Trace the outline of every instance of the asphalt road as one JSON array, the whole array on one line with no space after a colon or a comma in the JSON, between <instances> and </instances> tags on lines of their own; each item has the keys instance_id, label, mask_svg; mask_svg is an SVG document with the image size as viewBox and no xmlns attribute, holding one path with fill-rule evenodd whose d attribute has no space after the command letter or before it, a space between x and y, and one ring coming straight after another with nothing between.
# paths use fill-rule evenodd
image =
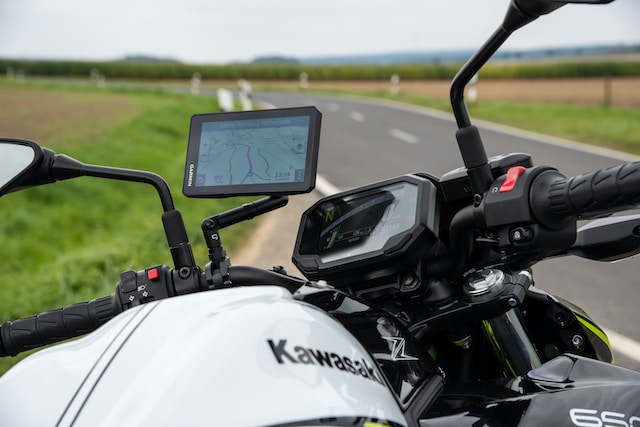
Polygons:
<instances>
[{"instance_id":1,"label":"asphalt road","mask_svg":"<svg viewBox=\"0 0 640 427\"><path fill-rule=\"evenodd\" d=\"M456 128L452 116L416 107L369 100L309 94L288 94L256 93L255 99L278 107L314 105L323 113L323 118L318 173L339 189L345 189L395 176L418 171L427 172L437 176L462 165L454 135ZM610 335L617 364L640 371L640 312L636 305L640 303L637 258L611 264L566 257L540 263L533 269L537 286L569 300L586 310ZM525 152L531 154L536 165L549 165L555 167L568 176L590 171L637 159L618 153L597 150L581 145L481 122L473 121L479 126L489 156L509 152Z\"/></svg>"}]
</instances>

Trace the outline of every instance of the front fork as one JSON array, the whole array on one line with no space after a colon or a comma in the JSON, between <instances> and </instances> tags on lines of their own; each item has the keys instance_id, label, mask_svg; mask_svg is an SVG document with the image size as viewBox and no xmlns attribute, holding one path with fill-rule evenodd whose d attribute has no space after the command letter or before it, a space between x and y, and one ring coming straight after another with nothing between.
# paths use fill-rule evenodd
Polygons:
<instances>
[{"instance_id":1,"label":"front fork","mask_svg":"<svg viewBox=\"0 0 640 427\"><path fill-rule=\"evenodd\" d=\"M532 369L541 365L541 360L524 326L524 322L521 314L518 308L514 308L503 314L488 320L482 321L482 328L485 335L490 343L495 356L502 366L504 373L508 376L523 376Z\"/></svg>"},{"instance_id":2,"label":"front fork","mask_svg":"<svg viewBox=\"0 0 640 427\"><path fill-rule=\"evenodd\" d=\"M512 308L504 313L490 319L481 321L482 329L491 346L494 354L499 362L504 374L508 376L519 376L524 375L533 368L540 366L542 362L538 353L526 330L524 320L515 300ZM505 287L505 281L509 279L501 270L493 269L486 269L469 275L463 289L468 299L479 301L494 298L501 294ZM519 274L524 275L527 281L532 281L530 272L524 271Z\"/></svg>"}]
</instances>

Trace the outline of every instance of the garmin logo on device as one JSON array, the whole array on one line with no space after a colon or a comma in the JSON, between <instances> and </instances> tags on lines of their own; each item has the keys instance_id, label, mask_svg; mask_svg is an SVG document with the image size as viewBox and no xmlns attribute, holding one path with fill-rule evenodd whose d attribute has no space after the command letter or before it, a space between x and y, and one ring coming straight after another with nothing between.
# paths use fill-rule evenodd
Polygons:
<instances>
[{"instance_id":1,"label":"garmin logo on device","mask_svg":"<svg viewBox=\"0 0 640 427\"><path fill-rule=\"evenodd\" d=\"M188 187L191 187L193 183L194 169L194 165L193 163L189 165L188 180Z\"/></svg>"},{"instance_id":2,"label":"garmin logo on device","mask_svg":"<svg viewBox=\"0 0 640 427\"><path fill-rule=\"evenodd\" d=\"M279 364L287 364L285 363L308 365L317 365L328 368L343 371L367 379L382 385L383 382L376 370L363 359L357 360L353 360L349 357L338 355L337 353L324 351L319 349L308 348L300 346L296 346L289 350L287 348L287 339L280 340L276 343L272 340L266 340Z\"/></svg>"}]
</instances>

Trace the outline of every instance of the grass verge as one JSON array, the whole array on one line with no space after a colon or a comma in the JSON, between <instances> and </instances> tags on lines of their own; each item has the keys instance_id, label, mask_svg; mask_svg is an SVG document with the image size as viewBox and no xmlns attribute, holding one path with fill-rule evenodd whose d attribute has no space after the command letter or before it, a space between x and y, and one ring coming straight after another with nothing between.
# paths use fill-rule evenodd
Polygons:
<instances>
[{"instance_id":1,"label":"grass verge","mask_svg":"<svg viewBox=\"0 0 640 427\"><path fill-rule=\"evenodd\" d=\"M640 110L630 108L544 103L527 103L492 101L484 101L469 105L469 112L472 118L477 118L522 129L634 154L640 155ZM398 100L450 112L451 108L447 99L431 99L401 94L397 97L384 96L385 98Z\"/></svg>"},{"instance_id":2,"label":"grass verge","mask_svg":"<svg viewBox=\"0 0 640 427\"><path fill-rule=\"evenodd\" d=\"M0 198L0 239L0 257L4 264L0 277L0 316L2 321L19 318L112 293L121 271L132 269L137 270L157 264L172 264L161 221L162 208L154 188L140 184L110 181L91 178L80 178L10 194ZM11 135L18 137L21 127L30 136L41 134L38 143L84 162L153 171L164 177L174 191L175 205L182 212L199 266L208 260L200 228L202 219L247 201L247 199L202 200L188 199L180 194L190 115L218 110L217 102L211 98L162 94L109 92L85 89L61 90L11 87L13 106L3 97L0 113L6 123L20 124ZM251 231L251 222L222 231L225 246L230 249L238 247ZM4 373L18 358L0 359L0 373ZM53 116L61 110L65 111L59 124ZM90 112L90 108L101 110L102 114ZM8 128L0 124L0 135ZM8 87L0 85L6 95ZM34 102L23 102L28 97Z\"/></svg>"}]
</instances>

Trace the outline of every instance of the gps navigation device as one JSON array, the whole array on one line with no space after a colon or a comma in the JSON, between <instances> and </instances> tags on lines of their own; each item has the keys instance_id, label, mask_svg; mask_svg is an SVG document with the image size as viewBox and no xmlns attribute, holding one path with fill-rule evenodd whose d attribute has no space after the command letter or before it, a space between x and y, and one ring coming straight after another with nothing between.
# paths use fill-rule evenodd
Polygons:
<instances>
[{"instance_id":1,"label":"gps navigation device","mask_svg":"<svg viewBox=\"0 0 640 427\"><path fill-rule=\"evenodd\" d=\"M247 195L286 195L310 192L315 186L321 119L321 113L314 107L297 107L293 108L193 115L191 119L183 191L186 196L211 198Z\"/></svg>"}]
</instances>

